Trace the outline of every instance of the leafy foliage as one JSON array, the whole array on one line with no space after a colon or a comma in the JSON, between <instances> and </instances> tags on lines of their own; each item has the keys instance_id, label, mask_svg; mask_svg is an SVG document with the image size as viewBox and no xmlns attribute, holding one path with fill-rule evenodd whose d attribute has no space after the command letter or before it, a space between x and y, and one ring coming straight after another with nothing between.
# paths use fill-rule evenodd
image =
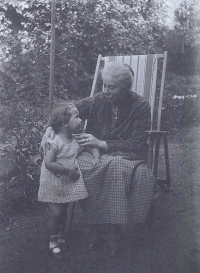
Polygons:
<instances>
[{"instance_id":1,"label":"leafy foliage","mask_svg":"<svg viewBox=\"0 0 200 273\"><path fill-rule=\"evenodd\" d=\"M199 11L199 6L196 0L190 3L190 4L186 1L181 2L179 7L175 12L175 29L178 36L182 38L182 53L184 53L184 45L192 44L190 45L192 46L199 45L200 43L200 32L199 27L200 19L198 14L200 10Z\"/></svg>"},{"instance_id":2,"label":"leafy foliage","mask_svg":"<svg viewBox=\"0 0 200 273\"><path fill-rule=\"evenodd\" d=\"M172 132L176 131L180 128L184 126L193 126L199 124L200 120L199 110L200 102L199 96L200 84L200 78L197 76L184 77L171 72L167 72L166 76L164 94L164 100L163 104L165 108L166 124L166 129Z\"/></svg>"},{"instance_id":3,"label":"leafy foliage","mask_svg":"<svg viewBox=\"0 0 200 273\"><path fill-rule=\"evenodd\" d=\"M23 109L22 108L15 109L15 114L18 114L17 117L20 118L19 123L12 124L13 120L9 123L9 118L7 121L8 134L6 136L6 142L0 145L1 151L1 156L3 156L11 150L15 151L16 159L13 163L15 163L17 168L17 172L11 177L5 177L1 182L1 214L5 216L10 213L26 208L28 205L32 205L37 199L37 192L39 183L39 179L41 160L41 156L39 152L39 147L44 127L43 123L40 121L34 121L33 119L29 119L30 115L34 115L29 107L29 114L25 118ZM13 117L12 112L10 117Z\"/></svg>"},{"instance_id":4,"label":"leafy foliage","mask_svg":"<svg viewBox=\"0 0 200 273\"><path fill-rule=\"evenodd\" d=\"M199 48L200 42L200 17L199 13L200 9L199 1L194 0L189 2L184 0L180 3L179 7L175 11L175 23L174 30L170 31L168 35L168 39L170 44L169 51L171 57L170 60L170 67L175 71L182 74L187 75L185 74L199 73L200 65L200 52Z\"/></svg>"},{"instance_id":5,"label":"leafy foliage","mask_svg":"<svg viewBox=\"0 0 200 273\"><path fill-rule=\"evenodd\" d=\"M165 29L162 19L162 6L155 1L146 1L142 0L138 1L106 1L100 0L84 1L78 0L66 1L64 0L57 3L56 26L56 65L55 94L59 97L63 97L75 95L84 96L88 95L92 80L97 56L100 53L104 55L116 55L125 54L125 55L150 52L157 52L162 48ZM3 66L1 78L2 85L0 89L3 98L11 97L16 91L16 84L19 84L22 96L27 97L33 94L38 98L48 95L49 48L50 42L50 2L42 0L38 1L34 0L25 3L11 4L6 3L0 8L3 25L0 33L3 43L4 49L3 53L6 61ZM3 81L6 75L7 81Z\"/></svg>"}]
</instances>

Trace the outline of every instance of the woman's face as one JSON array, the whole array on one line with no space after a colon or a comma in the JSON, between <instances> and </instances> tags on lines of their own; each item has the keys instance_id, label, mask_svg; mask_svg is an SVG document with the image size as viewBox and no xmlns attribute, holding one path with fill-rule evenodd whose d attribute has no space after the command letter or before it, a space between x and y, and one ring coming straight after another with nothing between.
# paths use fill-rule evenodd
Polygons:
<instances>
[{"instance_id":1,"label":"woman's face","mask_svg":"<svg viewBox=\"0 0 200 273\"><path fill-rule=\"evenodd\" d=\"M127 90L123 90L125 89L119 84L117 84L113 77L109 76L103 78L104 91L106 94L107 99L109 102L114 104L120 102L127 94Z\"/></svg>"}]
</instances>

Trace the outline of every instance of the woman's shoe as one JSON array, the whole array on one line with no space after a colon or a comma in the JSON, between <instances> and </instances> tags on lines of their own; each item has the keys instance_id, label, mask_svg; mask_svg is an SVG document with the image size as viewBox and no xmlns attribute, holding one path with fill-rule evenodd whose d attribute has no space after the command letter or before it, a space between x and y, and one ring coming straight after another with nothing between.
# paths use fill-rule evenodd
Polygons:
<instances>
[{"instance_id":1,"label":"woman's shoe","mask_svg":"<svg viewBox=\"0 0 200 273\"><path fill-rule=\"evenodd\" d=\"M120 249L118 247L117 249L113 248L114 249L110 249L109 256L114 258L118 257L120 253Z\"/></svg>"},{"instance_id":2,"label":"woman's shoe","mask_svg":"<svg viewBox=\"0 0 200 273\"><path fill-rule=\"evenodd\" d=\"M93 225L90 229L89 235L88 238L88 248L89 250L93 250L99 245L101 241L101 237L97 226L95 225Z\"/></svg>"},{"instance_id":3,"label":"woman's shoe","mask_svg":"<svg viewBox=\"0 0 200 273\"><path fill-rule=\"evenodd\" d=\"M117 241L112 241L112 244L111 241L109 247L109 251L108 255L111 257L115 258L119 256L120 254L121 248L120 250L119 242Z\"/></svg>"},{"instance_id":4,"label":"woman's shoe","mask_svg":"<svg viewBox=\"0 0 200 273\"><path fill-rule=\"evenodd\" d=\"M100 240L100 235L98 234L90 234L88 240L88 249L91 250L95 249L100 243L101 239Z\"/></svg>"},{"instance_id":5,"label":"woman's shoe","mask_svg":"<svg viewBox=\"0 0 200 273\"><path fill-rule=\"evenodd\" d=\"M114 257L114 258L118 256L120 253L120 238L122 234L121 231L121 227L118 225L110 225L109 236L109 241L108 239L109 247L109 256Z\"/></svg>"}]
</instances>

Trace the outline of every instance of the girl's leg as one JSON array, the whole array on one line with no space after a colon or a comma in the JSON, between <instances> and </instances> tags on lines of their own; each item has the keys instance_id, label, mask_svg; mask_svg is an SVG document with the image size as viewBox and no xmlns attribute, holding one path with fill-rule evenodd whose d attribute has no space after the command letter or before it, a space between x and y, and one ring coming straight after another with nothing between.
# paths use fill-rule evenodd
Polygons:
<instances>
[{"instance_id":1,"label":"girl's leg","mask_svg":"<svg viewBox=\"0 0 200 273\"><path fill-rule=\"evenodd\" d=\"M59 259L63 259L63 256L58 244L58 235L60 230L60 226L63 222L62 223L62 218L64 209L63 208L65 207L64 204L50 203L49 202L50 218L51 216L49 223L50 242L50 244L49 246L55 258Z\"/></svg>"},{"instance_id":2,"label":"girl's leg","mask_svg":"<svg viewBox=\"0 0 200 273\"><path fill-rule=\"evenodd\" d=\"M61 214L61 218L58 237L58 242L61 249L62 250L66 250L67 248L67 246L65 238L65 233L67 217L67 211L68 203L64 203L63 205L62 203Z\"/></svg>"},{"instance_id":3,"label":"girl's leg","mask_svg":"<svg viewBox=\"0 0 200 273\"><path fill-rule=\"evenodd\" d=\"M62 236L64 236L65 232L67 217L67 211L68 203L64 203L63 205L62 203L61 212L61 219L60 223L59 234Z\"/></svg>"},{"instance_id":4,"label":"girl's leg","mask_svg":"<svg viewBox=\"0 0 200 273\"><path fill-rule=\"evenodd\" d=\"M49 202L50 218L51 216L49 223L49 230L50 236L58 235L60 229L60 225L62 221L61 219L62 217L62 205L64 204L50 203Z\"/></svg>"}]
</instances>

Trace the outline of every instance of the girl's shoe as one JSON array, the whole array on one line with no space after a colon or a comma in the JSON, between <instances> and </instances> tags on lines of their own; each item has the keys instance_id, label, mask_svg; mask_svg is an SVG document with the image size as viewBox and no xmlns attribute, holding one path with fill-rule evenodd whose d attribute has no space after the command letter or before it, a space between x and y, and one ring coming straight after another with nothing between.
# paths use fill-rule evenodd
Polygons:
<instances>
[{"instance_id":1,"label":"girl's shoe","mask_svg":"<svg viewBox=\"0 0 200 273\"><path fill-rule=\"evenodd\" d=\"M64 259L64 256L62 251L58 244L52 243L50 241L50 245L49 248L51 253L55 259L60 260Z\"/></svg>"},{"instance_id":2,"label":"girl's shoe","mask_svg":"<svg viewBox=\"0 0 200 273\"><path fill-rule=\"evenodd\" d=\"M64 251L68 249L66 242L67 241L63 238L59 238L58 240L58 244L61 250Z\"/></svg>"}]
</instances>

